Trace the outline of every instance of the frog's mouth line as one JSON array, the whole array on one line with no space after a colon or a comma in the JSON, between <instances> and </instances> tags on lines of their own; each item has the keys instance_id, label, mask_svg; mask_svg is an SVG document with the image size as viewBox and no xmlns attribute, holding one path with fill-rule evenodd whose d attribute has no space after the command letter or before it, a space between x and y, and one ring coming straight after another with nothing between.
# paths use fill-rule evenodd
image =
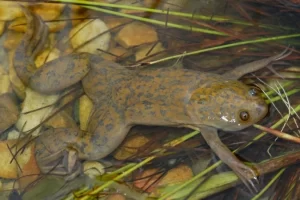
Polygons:
<instances>
[{"instance_id":1,"label":"frog's mouth line","mask_svg":"<svg viewBox=\"0 0 300 200\"><path fill-rule=\"evenodd\" d=\"M277 113L276 109L272 106L270 105L272 104L268 104L268 111L265 115L259 122L261 125L268 125L269 122L271 117L275 117L273 116L277 114Z\"/></svg>"},{"instance_id":2,"label":"frog's mouth line","mask_svg":"<svg viewBox=\"0 0 300 200\"><path fill-rule=\"evenodd\" d=\"M199 125L201 124L197 125L189 125L185 124L185 125L180 126L182 127L189 128L193 130L195 130L201 132L201 128L204 127L210 127L215 129L224 131L228 132L232 132L239 131L243 129L245 128L243 128L235 130L229 129L231 130L226 130L226 128L221 128L213 126L211 126L203 124ZM251 126L250 124L249 126Z\"/></svg>"},{"instance_id":3,"label":"frog's mouth line","mask_svg":"<svg viewBox=\"0 0 300 200\"><path fill-rule=\"evenodd\" d=\"M200 131L201 129L201 127L209 127L214 128L220 130L231 132L242 130L252 125L253 124L249 124L245 123L246 124L239 123L235 120L231 122L228 121L230 120L219 118L222 120L227 124L229 125L224 126L224 123L221 128L221 126L208 125L203 123L204 124L194 124L196 123L188 124L181 124L179 127L183 127L190 128L190 129ZM193 120L193 117L191 117L191 121L195 121L197 120ZM232 124L235 124L235 126L232 126ZM225 115L224 117L226 118ZM176 126L178 127L178 125Z\"/></svg>"}]
</instances>

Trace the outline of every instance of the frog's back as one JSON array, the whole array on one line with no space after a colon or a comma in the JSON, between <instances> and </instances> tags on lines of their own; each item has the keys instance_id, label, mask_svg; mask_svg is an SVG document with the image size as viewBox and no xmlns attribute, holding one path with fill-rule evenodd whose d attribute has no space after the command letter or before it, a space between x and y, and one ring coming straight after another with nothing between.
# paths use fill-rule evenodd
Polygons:
<instances>
[{"instance_id":1,"label":"frog's back","mask_svg":"<svg viewBox=\"0 0 300 200\"><path fill-rule=\"evenodd\" d=\"M220 75L185 69L171 66L169 67L163 67L159 68L151 66L139 69L129 69L111 61L104 60L97 56L91 59L91 68L89 72L83 80L83 87L88 96L96 103L110 102L112 100L117 103L117 97L121 99L131 99L131 103L136 103L136 101L140 101L152 99L158 104L160 100L165 103L169 103L174 102L175 99L182 99L188 97L185 95L199 86L203 87L214 82L219 82L223 80ZM168 95L170 102L165 102Z\"/></svg>"},{"instance_id":2,"label":"frog's back","mask_svg":"<svg viewBox=\"0 0 300 200\"><path fill-rule=\"evenodd\" d=\"M83 87L86 93L95 103L107 101L110 97L110 92L112 87L116 88L120 85L126 84L131 79L132 71L121 65L111 61L105 60L99 56L93 55L90 60L91 67L89 72L82 80Z\"/></svg>"},{"instance_id":3,"label":"frog's back","mask_svg":"<svg viewBox=\"0 0 300 200\"><path fill-rule=\"evenodd\" d=\"M196 82L202 85L204 85L207 83L214 82L218 80L224 80L221 75L211 73L203 72L198 70L194 70L176 67L177 66L170 66L168 67L155 68L153 67L145 68L136 72L136 81L142 81L162 83L166 84L167 86L172 85L177 85L178 87L178 84L189 85Z\"/></svg>"},{"instance_id":4,"label":"frog's back","mask_svg":"<svg viewBox=\"0 0 300 200\"><path fill-rule=\"evenodd\" d=\"M129 70L130 74L126 73L122 74L118 73L117 78L113 77L112 81L107 80L111 86L109 93L111 95L111 99L118 104L123 104L126 108L142 102L158 105L157 104L168 106L175 105L181 105L188 102L190 95L196 88L205 87L214 82L222 82L222 76L216 74L204 73L200 71L195 71L171 66L169 67L156 68L151 66L146 68L133 70Z\"/></svg>"}]
</instances>

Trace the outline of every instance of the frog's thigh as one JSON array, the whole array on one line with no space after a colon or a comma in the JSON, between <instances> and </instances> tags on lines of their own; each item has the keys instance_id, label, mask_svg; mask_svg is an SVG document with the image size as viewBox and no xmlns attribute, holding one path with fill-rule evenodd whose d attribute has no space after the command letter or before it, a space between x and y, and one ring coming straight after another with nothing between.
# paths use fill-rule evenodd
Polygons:
<instances>
[{"instance_id":1,"label":"frog's thigh","mask_svg":"<svg viewBox=\"0 0 300 200\"><path fill-rule=\"evenodd\" d=\"M93 160L97 160L102 158L106 156L116 149L122 142L126 136L130 128L131 127L125 124L122 115L122 111L113 108L107 105L103 105L100 108L99 105L95 105L96 109L91 116L91 120L89 124L89 128L88 129L89 133L87 133L79 139L83 142L79 143L76 143L76 149L81 149L79 157L86 159Z\"/></svg>"},{"instance_id":2,"label":"frog's thigh","mask_svg":"<svg viewBox=\"0 0 300 200\"><path fill-rule=\"evenodd\" d=\"M42 67L37 70L30 80L29 85L32 89L41 93L48 94L58 92L64 89L69 87L83 79L84 76L89 72L90 68L90 54L86 53L75 53L77 54L72 54L65 56L59 58L46 63Z\"/></svg>"}]
</instances>

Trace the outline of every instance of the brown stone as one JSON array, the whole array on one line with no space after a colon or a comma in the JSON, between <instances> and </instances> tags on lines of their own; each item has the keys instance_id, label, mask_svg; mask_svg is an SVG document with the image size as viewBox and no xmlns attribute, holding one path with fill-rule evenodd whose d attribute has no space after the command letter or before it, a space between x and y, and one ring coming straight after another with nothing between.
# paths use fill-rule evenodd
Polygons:
<instances>
[{"instance_id":1,"label":"brown stone","mask_svg":"<svg viewBox=\"0 0 300 200\"><path fill-rule=\"evenodd\" d=\"M18 32L14 31L8 31L7 34L6 38L3 45L4 45L4 49L5 48L8 50L12 50L16 49L16 48L20 42L23 36L23 33Z\"/></svg>"},{"instance_id":2,"label":"brown stone","mask_svg":"<svg viewBox=\"0 0 300 200\"><path fill-rule=\"evenodd\" d=\"M124 48L119 46L120 47L115 47L110 50L109 49L109 53L105 53L101 56L105 59L108 60L115 61L120 57L125 58L131 55L131 51L128 50Z\"/></svg>"},{"instance_id":3,"label":"brown stone","mask_svg":"<svg viewBox=\"0 0 300 200\"><path fill-rule=\"evenodd\" d=\"M124 160L132 156L138 152L139 148L146 144L149 140L147 137L141 135L137 135L129 138L118 148L114 154L114 157L119 160Z\"/></svg>"},{"instance_id":4,"label":"brown stone","mask_svg":"<svg viewBox=\"0 0 300 200\"><path fill-rule=\"evenodd\" d=\"M65 8L66 4L54 3L40 3L38 4L34 4L30 6L31 10L36 14L41 17L44 21L48 21L56 19L61 15L63 9Z\"/></svg>"},{"instance_id":5,"label":"brown stone","mask_svg":"<svg viewBox=\"0 0 300 200\"><path fill-rule=\"evenodd\" d=\"M58 32L62 30L66 27L67 23L67 21L65 20L57 20L59 21L54 21L46 23L49 29L49 32L53 33Z\"/></svg>"},{"instance_id":6,"label":"brown stone","mask_svg":"<svg viewBox=\"0 0 300 200\"><path fill-rule=\"evenodd\" d=\"M0 37L3 33L5 28L5 21L0 21Z\"/></svg>"},{"instance_id":7,"label":"brown stone","mask_svg":"<svg viewBox=\"0 0 300 200\"><path fill-rule=\"evenodd\" d=\"M8 30L13 30L19 32L25 32L27 28L27 19L23 17L22 18L18 18L11 23L8 27ZM57 32L61 30L66 27L67 21L63 20L61 21L54 21L46 22L47 25L49 29L49 32Z\"/></svg>"},{"instance_id":8,"label":"brown stone","mask_svg":"<svg viewBox=\"0 0 300 200\"><path fill-rule=\"evenodd\" d=\"M45 63L58 58L60 54L60 51L58 49L54 48L55 49L50 48L49 50L49 48L39 53L35 60L35 64L37 68L38 68L44 65Z\"/></svg>"},{"instance_id":9,"label":"brown stone","mask_svg":"<svg viewBox=\"0 0 300 200\"><path fill-rule=\"evenodd\" d=\"M18 178L19 186L22 188L26 188L28 185L33 183L39 178L40 170L35 157L35 145L32 143L28 145L27 146L24 153L22 154L18 154L17 159L18 163L19 163L22 170L19 169L18 172L18 177L23 177L19 179Z\"/></svg>"},{"instance_id":10,"label":"brown stone","mask_svg":"<svg viewBox=\"0 0 300 200\"><path fill-rule=\"evenodd\" d=\"M126 200L125 196L124 196L120 194L111 194L113 195L109 195L106 199L107 200Z\"/></svg>"},{"instance_id":11,"label":"brown stone","mask_svg":"<svg viewBox=\"0 0 300 200\"><path fill-rule=\"evenodd\" d=\"M158 5L157 6L162 9L165 10L173 10L177 11L182 9L186 4L189 1L185 0L166 0L164 1L160 1L162 2ZM152 6L156 5L157 0L144 0L144 5L151 8Z\"/></svg>"},{"instance_id":12,"label":"brown stone","mask_svg":"<svg viewBox=\"0 0 300 200\"><path fill-rule=\"evenodd\" d=\"M125 24L131 21L132 20L127 18L113 17L105 17L103 20L111 31L111 32L115 32L119 30L119 29L123 27L123 26L120 25ZM114 29L112 28L118 27L119 25L119 28ZM111 30L112 29L114 30Z\"/></svg>"},{"instance_id":13,"label":"brown stone","mask_svg":"<svg viewBox=\"0 0 300 200\"><path fill-rule=\"evenodd\" d=\"M144 171L140 176L134 178L138 180L134 182L134 185L138 188L144 189L148 187L147 191L150 192L154 192L155 190L158 186L162 186L179 183L184 182L192 178L193 174L192 170L189 166L182 164L168 171L166 175L162 177L161 178L161 173L156 173L161 170L159 169L149 169ZM159 179L158 181L156 180Z\"/></svg>"},{"instance_id":14,"label":"brown stone","mask_svg":"<svg viewBox=\"0 0 300 200\"><path fill-rule=\"evenodd\" d=\"M16 123L17 120L19 115L19 110L17 105L13 98L7 93L0 95L0 133L1 133L11 126Z\"/></svg>"},{"instance_id":15,"label":"brown stone","mask_svg":"<svg viewBox=\"0 0 300 200\"><path fill-rule=\"evenodd\" d=\"M69 36L72 46L76 51L81 52L88 52L93 54L97 54L101 53L96 49L101 49L105 51L108 49L111 36L106 25L102 20L98 19L92 20L94 19L90 20L86 20L79 24L70 31Z\"/></svg>"},{"instance_id":16,"label":"brown stone","mask_svg":"<svg viewBox=\"0 0 300 200\"><path fill-rule=\"evenodd\" d=\"M89 17L89 14L88 10L80 6L75 5L71 5L72 12L71 10L70 15L70 19L72 19L71 22L73 26L75 26L81 23Z\"/></svg>"},{"instance_id":17,"label":"brown stone","mask_svg":"<svg viewBox=\"0 0 300 200\"><path fill-rule=\"evenodd\" d=\"M116 4L125 5L140 7L142 7L143 6L140 1L132 0L122 0L120 1L116 1ZM143 14L144 12L144 11L133 9L120 9L120 12L128 14Z\"/></svg>"},{"instance_id":18,"label":"brown stone","mask_svg":"<svg viewBox=\"0 0 300 200\"><path fill-rule=\"evenodd\" d=\"M160 186L165 185L173 184L177 183L184 182L192 178L193 177L193 173L191 168L189 166L185 165L179 165L179 166L168 171L167 175L160 181L158 185Z\"/></svg>"},{"instance_id":19,"label":"brown stone","mask_svg":"<svg viewBox=\"0 0 300 200\"><path fill-rule=\"evenodd\" d=\"M26 30L27 25L27 21L26 18L22 17L18 18L17 18L9 24L8 29L9 30L15 31L18 32L25 32Z\"/></svg>"},{"instance_id":20,"label":"brown stone","mask_svg":"<svg viewBox=\"0 0 300 200\"><path fill-rule=\"evenodd\" d=\"M126 48L130 48L131 47L140 45L154 42L158 41L158 37L156 31L152 26L139 22L134 22L129 24L128 24L122 28L119 32L116 37L116 41L122 46Z\"/></svg>"},{"instance_id":21,"label":"brown stone","mask_svg":"<svg viewBox=\"0 0 300 200\"><path fill-rule=\"evenodd\" d=\"M64 111L62 111L58 113L44 124L47 126L49 126L53 128L76 128L77 126L76 122L74 120L67 112L63 110Z\"/></svg>"},{"instance_id":22,"label":"brown stone","mask_svg":"<svg viewBox=\"0 0 300 200\"><path fill-rule=\"evenodd\" d=\"M14 179L18 178L18 172L17 165L15 161L15 160L11 163L10 163L12 159L12 152L10 152L7 146L11 146L15 144L15 142L9 141L0 141L0 150L1 154L0 165L1 170L0 171L0 178L10 179Z\"/></svg>"},{"instance_id":23,"label":"brown stone","mask_svg":"<svg viewBox=\"0 0 300 200\"><path fill-rule=\"evenodd\" d=\"M79 112L80 128L81 130L86 131L88 130L88 127L90 115L92 111L93 107L93 103L90 98L86 95L83 95L79 100Z\"/></svg>"},{"instance_id":24,"label":"brown stone","mask_svg":"<svg viewBox=\"0 0 300 200\"><path fill-rule=\"evenodd\" d=\"M4 1L0 1L0 20L3 21L9 21L15 19L15 18L23 16L23 12L19 4L21 2Z\"/></svg>"},{"instance_id":25,"label":"brown stone","mask_svg":"<svg viewBox=\"0 0 300 200\"><path fill-rule=\"evenodd\" d=\"M0 72L0 95L6 93L12 93L12 89L9 76L8 74L1 74Z\"/></svg>"},{"instance_id":26,"label":"brown stone","mask_svg":"<svg viewBox=\"0 0 300 200\"><path fill-rule=\"evenodd\" d=\"M138 61L144 58L157 53L164 51L165 49L162 45L162 43L158 43L156 44L152 44L144 45L138 48L138 50L135 54L135 60ZM164 53L159 53L161 54L158 54L149 58L150 59L143 60L144 62L152 60L150 61L152 61L156 59L162 58L164 55Z\"/></svg>"}]
</instances>

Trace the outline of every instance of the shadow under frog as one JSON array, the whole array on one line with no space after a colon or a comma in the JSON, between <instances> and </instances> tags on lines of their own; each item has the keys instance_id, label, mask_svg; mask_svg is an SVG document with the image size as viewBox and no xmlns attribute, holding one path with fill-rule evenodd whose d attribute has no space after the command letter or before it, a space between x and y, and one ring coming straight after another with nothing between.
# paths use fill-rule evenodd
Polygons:
<instances>
[{"instance_id":1,"label":"shadow under frog","mask_svg":"<svg viewBox=\"0 0 300 200\"><path fill-rule=\"evenodd\" d=\"M222 75L207 73L175 67L152 68L152 67L131 70L125 67L92 54L84 53L76 53L61 57L45 64L36 71L33 60L41 50L47 34L47 27L40 18L24 9L28 22L28 27L24 37L17 49L14 60L14 66L18 75L23 82L36 91L46 94L57 93L81 81L85 92L94 103L94 109L91 116L87 132L69 128L50 129L42 133L36 142L37 160L42 171L46 172L43 167L60 156L69 161L72 156L82 160L97 160L106 156L116 149L124 139L132 126L139 125L155 125L192 128L200 131L205 140L218 157L232 169L246 185L253 186L251 179L256 177L255 172L236 158L220 140L217 132L218 128L225 131L238 131L252 125L262 119L268 111L268 107L259 91L252 87L248 86L237 80L243 75L260 69L268 65L272 62L287 57L291 53L286 51L272 57L248 63Z\"/></svg>"}]
</instances>

